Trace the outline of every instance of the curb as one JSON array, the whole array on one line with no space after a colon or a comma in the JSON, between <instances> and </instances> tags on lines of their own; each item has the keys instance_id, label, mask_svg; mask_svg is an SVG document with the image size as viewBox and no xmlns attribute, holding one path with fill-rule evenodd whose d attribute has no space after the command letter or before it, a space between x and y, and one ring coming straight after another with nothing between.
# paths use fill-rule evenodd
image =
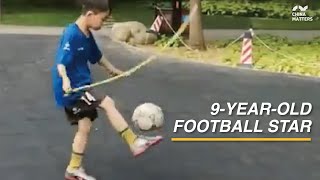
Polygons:
<instances>
[{"instance_id":1,"label":"curb","mask_svg":"<svg viewBox=\"0 0 320 180\"><path fill-rule=\"evenodd\" d=\"M0 34L6 34L25 35L40 35L57 36L62 34L63 30L66 27L53 27L33 26L29 26L9 25L1 25L0 23ZM92 32L96 35L105 35L110 33L110 28L109 28L106 26L101 29L102 30Z\"/></svg>"}]
</instances>

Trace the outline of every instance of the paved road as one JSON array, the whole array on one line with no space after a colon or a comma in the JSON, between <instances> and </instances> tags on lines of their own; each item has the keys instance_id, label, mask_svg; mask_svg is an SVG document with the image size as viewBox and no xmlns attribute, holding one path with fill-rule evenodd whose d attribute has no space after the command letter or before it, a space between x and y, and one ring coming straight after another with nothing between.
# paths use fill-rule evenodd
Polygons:
<instances>
[{"instance_id":1,"label":"paved road","mask_svg":"<svg viewBox=\"0 0 320 180\"><path fill-rule=\"evenodd\" d=\"M108 123L106 125L103 114L94 124L98 129L91 134L91 139L85 162L88 171L96 175L98 179L125 180L129 179L140 180L175 180L179 179L190 180L257 180L302 180L320 179L319 168L320 164L319 119L320 113L319 80L290 77L279 75L218 67L208 67L200 64L184 63L168 59L161 59L148 67L138 72L130 78L97 88L113 97L116 101L117 105L126 118L130 118L133 108L142 102L151 101L163 107L166 117L166 122L163 132L166 136L166 140L159 146L138 159L132 159L127 147ZM65 121L62 113L55 108L51 91L50 72L57 36L11 35L0 35L0 100L2 104L0 114L0 173L3 180L55 180L63 178L64 169L68 161L73 132ZM210 107L213 102L224 103L228 101L235 102L245 101L254 102L271 102L276 105L284 101L293 102L311 102L314 108L312 114L307 118L313 120L313 130L310 135L306 134L295 136L311 136L314 140L310 143L174 143L170 141L170 137L201 136L232 136L228 134L196 134L172 133L174 123L176 119L184 118L197 120L214 118L237 119L223 114L213 118L210 114ZM139 55L131 51L124 50L121 45L104 41L103 49L114 64L124 69L131 67L144 58ZM265 129L267 121L273 118L289 119L290 117L271 116L251 117L249 119L260 119L262 123L261 127ZM94 66L94 76L97 81L105 78L104 73ZM255 136L279 136L262 133ZM246 133L241 136L251 136Z\"/></svg>"}]
</instances>

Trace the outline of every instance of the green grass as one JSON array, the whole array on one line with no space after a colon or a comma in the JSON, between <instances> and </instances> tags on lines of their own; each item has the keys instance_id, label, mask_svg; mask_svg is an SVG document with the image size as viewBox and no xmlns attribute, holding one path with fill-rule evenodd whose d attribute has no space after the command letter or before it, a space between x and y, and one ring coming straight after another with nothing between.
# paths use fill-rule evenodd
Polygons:
<instances>
[{"instance_id":1,"label":"green grass","mask_svg":"<svg viewBox=\"0 0 320 180\"><path fill-rule=\"evenodd\" d=\"M73 22L79 15L79 10L75 8L73 9L50 8L18 7L6 7L4 13L2 20L2 24L30 25L53 26L64 26L68 23ZM301 30L320 30L320 25L319 21L309 22L292 22L290 18L285 20L279 19L269 19L257 18L237 17L215 16L203 16L203 27L207 29L247 29L251 27L255 29L278 29ZM154 15L154 10L148 7L148 4L140 2L141 3L119 3L115 5L113 12L113 16L116 21L140 21L148 27L150 27L153 21Z\"/></svg>"},{"instance_id":2,"label":"green grass","mask_svg":"<svg viewBox=\"0 0 320 180\"><path fill-rule=\"evenodd\" d=\"M2 18L2 24L26 25L35 26L39 25L40 26L63 26L75 20L79 14L79 11L76 9L69 9L41 8L27 7L23 8L9 7L4 10L4 14Z\"/></svg>"},{"instance_id":3,"label":"green grass","mask_svg":"<svg viewBox=\"0 0 320 180\"><path fill-rule=\"evenodd\" d=\"M148 27L150 27L153 22L154 14L155 16L154 10L148 7L147 4L141 3L128 3L130 2L126 3L116 4L113 10L113 16L116 21L122 21L120 22L127 21L137 21L141 22L147 26Z\"/></svg>"},{"instance_id":4,"label":"green grass","mask_svg":"<svg viewBox=\"0 0 320 180\"><path fill-rule=\"evenodd\" d=\"M310 41L292 40L285 38L263 34L260 34L258 37L273 50L271 50L265 46L256 38L253 39L252 61L254 69L275 72L289 73L310 76L315 76L320 77L320 57L319 53L320 37L314 39ZM150 49L156 52L180 58L184 60L188 59L193 61L237 67L239 63L241 55L242 44L241 40L231 45L229 44L235 39L210 41L206 43L207 47L207 51L192 51L181 45L178 47L170 47L164 50L160 46L164 44L171 38L164 38L157 41ZM161 44L157 43L160 41Z\"/></svg>"},{"instance_id":5,"label":"green grass","mask_svg":"<svg viewBox=\"0 0 320 180\"><path fill-rule=\"evenodd\" d=\"M279 72L291 73L303 75L309 75L316 76L320 77L320 57L318 54L318 47L320 43L319 38L315 39L312 41L301 41L289 40L285 38L281 38L276 36L264 35L258 36L270 47L275 51L271 51L263 45L257 40L253 41L254 50L253 51L253 61L255 69L263 69L268 71ZM223 46L229 43L228 41L215 41L208 44L210 47L220 49L222 53L220 57L223 62L230 65L235 66L239 63L239 59L241 55L242 43L237 43L226 48Z\"/></svg>"}]
</instances>

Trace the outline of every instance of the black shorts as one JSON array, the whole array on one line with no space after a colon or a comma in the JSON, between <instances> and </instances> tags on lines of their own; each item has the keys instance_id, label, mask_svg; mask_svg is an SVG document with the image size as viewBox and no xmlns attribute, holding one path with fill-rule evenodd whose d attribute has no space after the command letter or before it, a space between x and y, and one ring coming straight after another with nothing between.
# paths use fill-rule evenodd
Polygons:
<instances>
[{"instance_id":1,"label":"black shorts","mask_svg":"<svg viewBox=\"0 0 320 180\"><path fill-rule=\"evenodd\" d=\"M80 99L76 101L77 102L73 105L68 107L64 107L67 118L71 125L77 125L79 120L83 119L84 118L88 118L92 121L94 121L98 116L97 108L98 108L100 104L102 99L95 96L90 92L86 91L88 92L84 92Z\"/></svg>"}]
</instances>

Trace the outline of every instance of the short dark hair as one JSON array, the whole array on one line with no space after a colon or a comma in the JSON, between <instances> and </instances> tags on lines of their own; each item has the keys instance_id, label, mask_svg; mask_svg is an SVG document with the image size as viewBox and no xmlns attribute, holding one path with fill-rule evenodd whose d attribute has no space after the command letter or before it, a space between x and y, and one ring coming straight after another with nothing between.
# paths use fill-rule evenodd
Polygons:
<instances>
[{"instance_id":1,"label":"short dark hair","mask_svg":"<svg viewBox=\"0 0 320 180\"><path fill-rule=\"evenodd\" d=\"M111 12L110 1L108 0L80 0L81 10L82 8L82 14L84 14L89 11L92 11L96 13L103 12L107 12L108 10L110 14Z\"/></svg>"}]
</instances>

